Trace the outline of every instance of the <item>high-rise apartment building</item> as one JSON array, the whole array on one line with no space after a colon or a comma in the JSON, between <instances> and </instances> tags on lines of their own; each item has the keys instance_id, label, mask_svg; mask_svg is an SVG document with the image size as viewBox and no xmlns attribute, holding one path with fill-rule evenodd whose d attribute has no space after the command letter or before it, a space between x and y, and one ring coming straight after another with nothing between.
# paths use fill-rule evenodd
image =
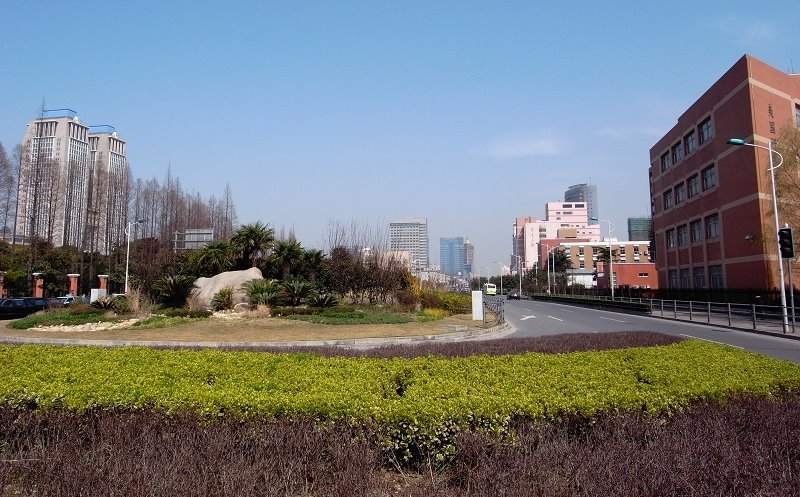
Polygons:
<instances>
[{"instance_id":1,"label":"high-rise apartment building","mask_svg":"<svg viewBox=\"0 0 800 497\"><path fill-rule=\"evenodd\" d=\"M83 124L75 111L68 109L44 110L39 118L28 124L23 140L23 158L19 175L18 203L15 227L15 239L26 243L33 237L44 239L56 246L69 245L84 250L107 252L124 237L124 225L126 219L128 167L125 152L125 142L118 138L113 128L109 126L91 127Z\"/></svg>"},{"instance_id":2,"label":"high-rise apartment building","mask_svg":"<svg viewBox=\"0 0 800 497\"><path fill-rule=\"evenodd\" d=\"M746 54L738 61L678 118L678 122L650 150L650 188L655 246L650 248L655 254L660 288L741 288L766 289L779 287L779 265L769 169L770 157L766 150L749 146L737 146L726 143L731 138L743 139L748 143L767 148L771 140L775 140L784 126L800 126L800 75L784 73ZM779 212L797 207L779 203Z\"/></svg>"},{"instance_id":3,"label":"high-rise apartment building","mask_svg":"<svg viewBox=\"0 0 800 497\"><path fill-rule=\"evenodd\" d=\"M600 225L588 223L588 208L586 202L547 202L546 207L546 219L542 221L530 216L526 217L517 217L514 226L514 234L512 266L516 268L519 260L524 271L539 265L540 240L565 239L583 239L591 241L599 240L600 234Z\"/></svg>"},{"instance_id":4,"label":"high-rise apartment building","mask_svg":"<svg viewBox=\"0 0 800 497\"><path fill-rule=\"evenodd\" d=\"M390 249L393 251L405 251L409 253L410 262L412 271L427 270L429 265L429 247L427 218L402 218L398 220L390 223Z\"/></svg>"},{"instance_id":5,"label":"high-rise apartment building","mask_svg":"<svg viewBox=\"0 0 800 497\"><path fill-rule=\"evenodd\" d=\"M652 225L652 219L649 217L630 217L627 219L628 231L628 240L633 241L639 241L650 240Z\"/></svg>"},{"instance_id":6,"label":"high-rise apartment building","mask_svg":"<svg viewBox=\"0 0 800 497\"><path fill-rule=\"evenodd\" d=\"M465 245L463 237L442 237L440 240L440 261L441 271L449 276L466 277L465 265L466 265Z\"/></svg>"},{"instance_id":7,"label":"high-rise apartment building","mask_svg":"<svg viewBox=\"0 0 800 497\"><path fill-rule=\"evenodd\" d=\"M564 192L564 202L582 202L586 204L588 217L598 217L597 198L597 186L584 183L582 184L572 185Z\"/></svg>"}]
</instances>

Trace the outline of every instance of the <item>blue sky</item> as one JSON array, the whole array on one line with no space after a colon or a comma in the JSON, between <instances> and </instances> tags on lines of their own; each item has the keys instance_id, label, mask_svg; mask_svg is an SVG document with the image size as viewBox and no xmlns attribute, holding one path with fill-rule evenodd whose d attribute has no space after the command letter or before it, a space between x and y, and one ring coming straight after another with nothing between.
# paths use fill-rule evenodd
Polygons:
<instances>
[{"instance_id":1,"label":"blue sky","mask_svg":"<svg viewBox=\"0 0 800 497\"><path fill-rule=\"evenodd\" d=\"M499 263L509 264L513 219L520 214L543 218L545 202L560 200L568 186L587 181L597 185L600 216L616 224L615 236L626 239L626 217L649 214L648 185L649 148L675 124L678 116L746 52L783 71L800 72L800 3L795 0L753 2L588 2L474 1L162 2L143 0L135 2L3 2L0 35L0 141L8 151L21 141L25 123L37 117L40 107L74 109L86 124L113 124L126 143L134 177L163 179L168 166L186 191L219 196L229 182L242 224L260 220L278 228L293 229L304 246L324 248L329 220L386 226L399 217L428 217L432 261L438 262L439 237L466 236L475 244L476 267L497 274Z\"/></svg>"}]
</instances>

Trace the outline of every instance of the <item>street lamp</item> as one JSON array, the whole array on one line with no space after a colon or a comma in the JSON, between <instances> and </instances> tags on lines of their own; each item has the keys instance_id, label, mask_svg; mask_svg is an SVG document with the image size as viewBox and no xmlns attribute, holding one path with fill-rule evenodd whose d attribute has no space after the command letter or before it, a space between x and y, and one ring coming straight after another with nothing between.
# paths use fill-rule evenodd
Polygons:
<instances>
[{"instance_id":1,"label":"street lamp","mask_svg":"<svg viewBox=\"0 0 800 497\"><path fill-rule=\"evenodd\" d=\"M775 179L774 170L782 165L784 158L780 153L772 149L772 140L768 140L768 146L759 145L752 143L747 143L744 139L732 138L727 141L728 144L740 146L748 146L767 150L769 155L769 169L771 177L771 183L776 242L777 259L779 270L781 297L782 327L784 334L787 333L788 323L788 318L782 256L779 243L777 243L780 228L777 204L776 186ZM777 154L780 159L780 163L776 166L773 163L773 153Z\"/></svg>"},{"instance_id":2,"label":"street lamp","mask_svg":"<svg viewBox=\"0 0 800 497\"><path fill-rule=\"evenodd\" d=\"M145 222L145 219L139 219L133 222L129 222L124 230L127 238L126 258L125 279L124 292L127 296L128 292L129 266L130 240L131 227L134 227Z\"/></svg>"},{"instance_id":3,"label":"street lamp","mask_svg":"<svg viewBox=\"0 0 800 497\"><path fill-rule=\"evenodd\" d=\"M607 220L603 220L593 216L588 219L593 221L597 221L604 222L608 224L608 241L609 271L609 284L611 291L611 296L613 302L614 300L614 284L613 261L613 256L611 234L614 230L614 226L612 222Z\"/></svg>"},{"instance_id":4,"label":"street lamp","mask_svg":"<svg viewBox=\"0 0 800 497\"><path fill-rule=\"evenodd\" d=\"M495 261L493 262L500 265L500 295L504 294L503 293L503 274L502 263L498 261Z\"/></svg>"},{"instance_id":5,"label":"street lamp","mask_svg":"<svg viewBox=\"0 0 800 497\"><path fill-rule=\"evenodd\" d=\"M517 258L517 273L519 284L519 294L521 299L522 293L522 274L523 276L522 270L521 263L522 265L521 256L519 255L512 255Z\"/></svg>"}]
</instances>

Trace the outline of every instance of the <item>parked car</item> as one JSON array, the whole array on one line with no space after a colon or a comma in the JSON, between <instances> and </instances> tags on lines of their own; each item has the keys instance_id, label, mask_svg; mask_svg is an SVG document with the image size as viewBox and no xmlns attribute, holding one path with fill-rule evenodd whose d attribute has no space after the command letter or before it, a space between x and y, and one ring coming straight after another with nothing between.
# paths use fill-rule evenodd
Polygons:
<instances>
[{"instance_id":1,"label":"parked car","mask_svg":"<svg viewBox=\"0 0 800 497\"><path fill-rule=\"evenodd\" d=\"M61 307L66 307L73 303L83 303L83 297L78 297L71 295L61 297L57 297L55 300L59 303Z\"/></svg>"},{"instance_id":2,"label":"parked car","mask_svg":"<svg viewBox=\"0 0 800 497\"><path fill-rule=\"evenodd\" d=\"M0 319L14 319L24 317L34 313L41 309L35 304L33 297L29 300L25 298L8 298L0 300Z\"/></svg>"},{"instance_id":3,"label":"parked car","mask_svg":"<svg viewBox=\"0 0 800 497\"><path fill-rule=\"evenodd\" d=\"M518 290L513 290L507 293L507 300L511 300L513 299L517 300L520 300L521 296Z\"/></svg>"}]
</instances>

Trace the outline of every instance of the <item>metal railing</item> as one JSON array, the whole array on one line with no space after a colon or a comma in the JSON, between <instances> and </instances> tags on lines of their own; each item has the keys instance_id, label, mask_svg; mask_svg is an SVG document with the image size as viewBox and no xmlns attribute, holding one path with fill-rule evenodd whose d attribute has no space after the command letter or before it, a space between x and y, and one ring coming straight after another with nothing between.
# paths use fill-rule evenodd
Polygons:
<instances>
[{"instance_id":1,"label":"metal railing","mask_svg":"<svg viewBox=\"0 0 800 497\"><path fill-rule=\"evenodd\" d=\"M604 307L619 308L629 304L646 305L650 310L650 314L654 316L713 325L751 329L779 333L783 333L783 316L781 307L776 305L743 304L679 300L672 300L618 297L612 299L606 296L589 297L585 296L586 302L599 301L605 304ZM795 308L790 306L788 310L789 322L787 333L796 333L796 317ZM572 301L577 300L583 300L581 296L564 294L552 296L555 301L560 297L568 298Z\"/></svg>"},{"instance_id":2,"label":"metal railing","mask_svg":"<svg viewBox=\"0 0 800 497\"><path fill-rule=\"evenodd\" d=\"M504 309L505 299L501 296L492 296L484 295L483 300L483 323L484 327L497 325L505 322L504 313ZM488 319L487 315L493 315L493 319Z\"/></svg>"}]
</instances>

